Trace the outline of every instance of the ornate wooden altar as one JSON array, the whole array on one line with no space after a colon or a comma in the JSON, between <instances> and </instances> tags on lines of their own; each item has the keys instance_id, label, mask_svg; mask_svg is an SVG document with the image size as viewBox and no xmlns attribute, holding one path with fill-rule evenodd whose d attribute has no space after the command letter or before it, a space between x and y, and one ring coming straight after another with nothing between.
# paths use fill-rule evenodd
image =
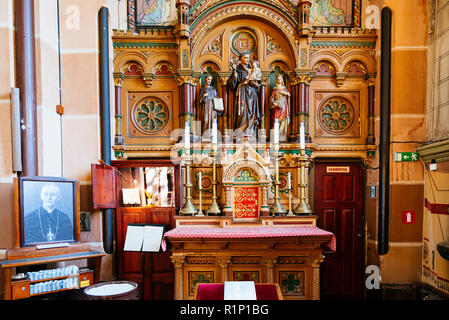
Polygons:
<instances>
[{"instance_id":1,"label":"ornate wooden altar","mask_svg":"<svg viewBox=\"0 0 449 320\"><path fill-rule=\"evenodd\" d=\"M363 10L361 0L321 1L293 0L218 1L214 0L170 0L170 20L157 22L156 12L146 1L128 0L128 30L114 30L113 41L114 50L115 110L116 129L114 149L116 158L125 165L137 159L147 161L171 161L180 168L174 183L177 188L176 215L176 229L199 227L206 228L254 227L291 228L302 226L314 227L324 220L313 216L274 216L270 209L277 203L287 209L290 196L292 209L302 204L314 204L314 183L301 183L301 177L313 176L313 160L333 161L337 158L368 163L374 156L376 149L374 138L375 111L374 107L376 76L376 30L363 30L361 14ZM219 239L200 237L178 238L166 237L172 244L175 281L175 298L192 299L192 282L254 279L260 282L274 281L280 284L286 299L314 299L319 297L319 263L322 259L321 246L329 241L328 236L297 236L289 237ZM258 89L258 130L246 146L240 139L236 126L240 110L232 82L234 64L244 52L258 62L262 74ZM212 77L211 85L223 102L223 110L217 120L219 134L217 150L212 150L210 132L205 131L203 116L207 113L201 92L207 83L206 78ZM289 97L287 106L289 118L274 157L273 131L275 114L271 101L278 76L282 75ZM191 205L205 213L215 204L220 213L209 216L180 216L186 197ZM183 137L186 126L189 133L190 150L183 150ZM304 123L305 146L300 146L301 127ZM169 216L160 215L172 224L174 207ZM119 222L118 230L125 230L126 222ZM146 214L138 213L135 219L142 219Z\"/></svg>"},{"instance_id":2,"label":"ornate wooden altar","mask_svg":"<svg viewBox=\"0 0 449 320\"><path fill-rule=\"evenodd\" d=\"M257 283L275 283L279 284L284 299L295 299L316 300L320 298L320 264L323 260L321 245L325 244L335 251L335 238L332 233L316 228L316 216L298 217L263 217L258 224L250 223L234 223L232 217L211 217L199 218L178 216L176 219L177 227L164 235L172 245L172 254L171 259L175 267L175 299L193 300L195 286L199 283L222 283L226 281L253 281Z\"/></svg>"}]
</instances>

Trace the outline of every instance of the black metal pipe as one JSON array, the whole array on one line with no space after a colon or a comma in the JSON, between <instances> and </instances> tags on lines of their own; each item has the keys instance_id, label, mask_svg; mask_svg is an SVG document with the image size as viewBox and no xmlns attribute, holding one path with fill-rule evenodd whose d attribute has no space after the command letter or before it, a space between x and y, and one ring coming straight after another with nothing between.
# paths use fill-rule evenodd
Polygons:
<instances>
[{"instance_id":1,"label":"black metal pipe","mask_svg":"<svg viewBox=\"0 0 449 320\"><path fill-rule=\"evenodd\" d=\"M36 86L36 71L35 48L34 9L34 0L14 0L15 20L15 37L16 55L15 53L16 67L17 86L20 90L21 114L21 130L22 152L22 172L18 175L25 176L38 176L38 153L37 130Z\"/></svg>"},{"instance_id":2,"label":"black metal pipe","mask_svg":"<svg viewBox=\"0 0 449 320\"><path fill-rule=\"evenodd\" d=\"M381 61L380 106L380 130L379 153L379 196L378 233L378 255L384 255L388 252L389 246L389 222L390 200L390 142L391 88L391 36L392 14L390 8L384 7L381 13Z\"/></svg>"},{"instance_id":3,"label":"black metal pipe","mask_svg":"<svg viewBox=\"0 0 449 320\"><path fill-rule=\"evenodd\" d=\"M111 164L111 140L110 117L110 81L109 58L109 28L108 17L109 15L107 7L102 7L99 11L98 15L99 29L99 68L100 90L100 120L101 142L101 157L104 162L109 165ZM110 254L113 253L113 209L103 209L102 213L103 229L103 245L105 252Z\"/></svg>"}]
</instances>

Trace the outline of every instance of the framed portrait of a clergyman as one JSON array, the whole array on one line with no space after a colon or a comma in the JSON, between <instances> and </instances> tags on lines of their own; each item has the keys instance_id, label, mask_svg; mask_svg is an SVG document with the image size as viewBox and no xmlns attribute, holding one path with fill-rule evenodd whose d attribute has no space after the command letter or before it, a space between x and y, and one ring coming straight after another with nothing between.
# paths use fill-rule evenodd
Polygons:
<instances>
[{"instance_id":1,"label":"framed portrait of a clergyman","mask_svg":"<svg viewBox=\"0 0 449 320\"><path fill-rule=\"evenodd\" d=\"M76 179L71 179L55 177L20 177L16 183L16 188L18 196L19 227L20 239L20 246L24 247L29 246L35 246L45 244L79 242L79 184Z\"/></svg>"}]
</instances>

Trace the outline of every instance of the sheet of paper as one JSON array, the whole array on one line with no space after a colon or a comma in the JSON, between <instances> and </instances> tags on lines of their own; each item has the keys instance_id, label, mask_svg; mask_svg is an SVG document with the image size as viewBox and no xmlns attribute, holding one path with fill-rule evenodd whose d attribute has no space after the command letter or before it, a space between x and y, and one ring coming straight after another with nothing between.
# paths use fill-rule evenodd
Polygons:
<instances>
[{"instance_id":1,"label":"sheet of paper","mask_svg":"<svg viewBox=\"0 0 449 320\"><path fill-rule=\"evenodd\" d=\"M144 227L142 226L137 226L127 225L127 230L124 247L123 251L141 251L143 242L144 234Z\"/></svg>"},{"instance_id":2,"label":"sheet of paper","mask_svg":"<svg viewBox=\"0 0 449 320\"><path fill-rule=\"evenodd\" d=\"M142 251L147 252L159 252L161 244L163 233L163 227L161 226L145 226L144 228L143 245Z\"/></svg>"},{"instance_id":3,"label":"sheet of paper","mask_svg":"<svg viewBox=\"0 0 449 320\"><path fill-rule=\"evenodd\" d=\"M123 203L126 204L140 204L141 202L140 196L139 189L123 188L122 191L123 199Z\"/></svg>"},{"instance_id":4,"label":"sheet of paper","mask_svg":"<svg viewBox=\"0 0 449 320\"><path fill-rule=\"evenodd\" d=\"M224 286L224 300L257 300L254 281L225 281Z\"/></svg>"}]
</instances>

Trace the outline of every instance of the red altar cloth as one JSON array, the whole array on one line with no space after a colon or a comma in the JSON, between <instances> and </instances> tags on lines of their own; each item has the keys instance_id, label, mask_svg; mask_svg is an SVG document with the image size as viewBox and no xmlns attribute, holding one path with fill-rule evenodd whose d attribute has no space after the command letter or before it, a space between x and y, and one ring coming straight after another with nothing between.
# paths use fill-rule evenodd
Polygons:
<instances>
[{"instance_id":1,"label":"red altar cloth","mask_svg":"<svg viewBox=\"0 0 449 320\"><path fill-rule=\"evenodd\" d=\"M336 236L332 233L313 226L297 226L273 227L259 226L257 227L228 227L222 228L200 227L182 227L173 229L165 233L161 245L163 251L167 250L166 249L165 237L180 238L252 238L275 237L295 237L321 235L332 235L331 240L325 245L335 252L336 248Z\"/></svg>"},{"instance_id":2,"label":"red altar cloth","mask_svg":"<svg viewBox=\"0 0 449 320\"><path fill-rule=\"evenodd\" d=\"M197 290L196 300L224 300L224 284L222 283L213 284L205 283L199 283ZM277 288L275 284L262 284L256 283L255 286L257 300L278 300L282 299L281 293L277 291Z\"/></svg>"}]
</instances>

